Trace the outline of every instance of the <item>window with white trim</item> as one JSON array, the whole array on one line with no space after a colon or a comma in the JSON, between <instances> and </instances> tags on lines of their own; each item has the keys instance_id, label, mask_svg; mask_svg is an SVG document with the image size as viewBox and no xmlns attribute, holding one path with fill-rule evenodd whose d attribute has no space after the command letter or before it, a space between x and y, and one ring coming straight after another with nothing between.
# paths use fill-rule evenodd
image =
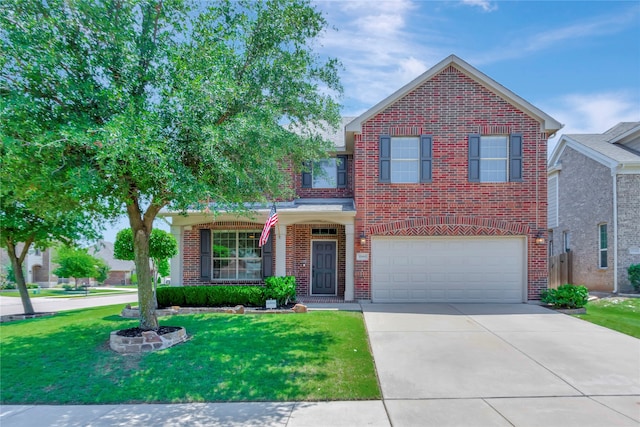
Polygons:
<instances>
[{"instance_id":1,"label":"window with white trim","mask_svg":"<svg viewBox=\"0 0 640 427\"><path fill-rule=\"evenodd\" d=\"M522 181L522 161L523 157L522 134L514 134L508 135L485 135L473 134L469 135L468 143L469 147L469 182L486 182L493 183Z\"/></svg>"},{"instance_id":2,"label":"window with white trim","mask_svg":"<svg viewBox=\"0 0 640 427\"><path fill-rule=\"evenodd\" d=\"M598 264L599 268L604 269L608 268L608 235L607 224L603 223L598 226L599 235L598 242L599 254L599 259Z\"/></svg>"},{"instance_id":3,"label":"window with white trim","mask_svg":"<svg viewBox=\"0 0 640 427\"><path fill-rule=\"evenodd\" d=\"M212 245L213 263L213 280L260 280L262 277L262 264L261 249L258 245L261 230L254 230L252 231L213 231L213 241Z\"/></svg>"},{"instance_id":4,"label":"window with white trim","mask_svg":"<svg viewBox=\"0 0 640 427\"><path fill-rule=\"evenodd\" d=\"M329 188L346 188L346 178L347 156L337 156L337 157L320 160L315 162L311 165L305 164L306 169L302 173L302 188L324 189Z\"/></svg>"},{"instance_id":5,"label":"window with white trim","mask_svg":"<svg viewBox=\"0 0 640 427\"><path fill-rule=\"evenodd\" d=\"M409 136L393 137L386 135L381 135L379 143L379 181L385 183L420 183L431 182L432 178L432 135Z\"/></svg>"},{"instance_id":6,"label":"window with white trim","mask_svg":"<svg viewBox=\"0 0 640 427\"><path fill-rule=\"evenodd\" d=\"M564 231L563 234L563 248L565 253L568 252L570 252L571 248L570 242L571 238L570 232L566 231Z\"/></svg>"}]
</instances>

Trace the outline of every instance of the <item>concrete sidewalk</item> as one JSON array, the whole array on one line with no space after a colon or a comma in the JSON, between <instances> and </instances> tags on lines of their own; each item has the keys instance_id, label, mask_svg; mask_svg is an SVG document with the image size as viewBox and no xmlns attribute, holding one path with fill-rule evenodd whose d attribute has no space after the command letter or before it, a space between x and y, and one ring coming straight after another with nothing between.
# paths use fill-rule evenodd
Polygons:
<instances>
[{"instance_id":1,"label":"concrete sidewalk","mask_svg":"<svg viewBox=\"0 0 640 427\"><path fill-rule=\"evenodd\" d=\"M324 426L346 427L359 426L390 426L382 401L355 401L351 402L290 402L212 403L133 405L69 406L0 406L0 426L5 427L28 427L51 426L61 427L90 426L95 427L118 426L128 427L145 426L188 427L201 426L279 426L283 427Z\"/></svg>"}]
</instances>

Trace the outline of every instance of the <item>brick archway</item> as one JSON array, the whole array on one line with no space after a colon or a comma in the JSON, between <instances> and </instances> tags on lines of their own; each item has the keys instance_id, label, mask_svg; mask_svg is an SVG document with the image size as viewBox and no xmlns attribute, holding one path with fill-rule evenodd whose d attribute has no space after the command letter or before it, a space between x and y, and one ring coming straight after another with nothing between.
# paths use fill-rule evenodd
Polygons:
<instances>
[{"instance_id":1,"label":"brick archway","mask_svg":"<svg viewBox=\"0 0 640 427\"><path fill-rule=\"evenodd\" d=\"M530 231L527 225L507 221L464 216L436 216L434 217L425 217L409 219L382 224L375 225L368 228L368 235L427 236L461 236L484 235L526 235Z\"/></svg>"}]
</instances>

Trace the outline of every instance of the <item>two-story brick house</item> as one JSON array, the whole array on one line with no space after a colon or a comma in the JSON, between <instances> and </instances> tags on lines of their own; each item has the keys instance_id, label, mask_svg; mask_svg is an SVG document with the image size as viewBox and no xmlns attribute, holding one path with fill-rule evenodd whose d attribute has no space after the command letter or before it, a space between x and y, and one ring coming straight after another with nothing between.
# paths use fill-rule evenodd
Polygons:
<instances>
[{"instance_id":1,"label":"two-story brick house","mask_svg":"<svg viewBox=\"0 0 640 427\"><path fill-rule=\"evenodd\" d=\"M548 138L562 127L558 122L453 54L357 118L345 120L344 130L331 136L335 144L335 156L315 166L326 173L304 173L293 178L298 199L278 203L279 221L272 234L274 240L260 251L256 243L270 207L256 210L252 218L239 218L223 213L215 217L196 211L185 217L172 215L172 232L180 243L180 255L172 261L172 284L191 285L226 283L259 283L263 275L296 275L299 295L304 301L314 296L351 300L425 302L521 302L537 298L547 283L547 249L545 244L547 211L546 148Z\"/></svg>"},{"instance_id":2,"label":"two-story brick house","mask_svg":"<svg viewBox=\"0 0 640 427\"><path fill-rule=\"evenodd\" d=\"M550 158L548 166L550 255L557 255L568 252L572 252L572 282L596 291L623 292L632 290L626 269L631 265L640 263L640 122L623 122L600 134L576 134L562 135Z\"/></svg>"}]
</instances>

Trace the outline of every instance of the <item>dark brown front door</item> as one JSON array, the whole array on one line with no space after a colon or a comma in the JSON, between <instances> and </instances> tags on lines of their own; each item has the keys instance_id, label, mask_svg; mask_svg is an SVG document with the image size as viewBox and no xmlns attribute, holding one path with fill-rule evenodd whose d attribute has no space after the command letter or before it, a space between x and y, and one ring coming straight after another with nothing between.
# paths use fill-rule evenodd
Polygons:
<instances>
[{"instance_id":1,"label":"dark brown front door","mask_svg":"<svg viewBox=\"0 0 640 427\"><path fill-rule=\"evenodd\" d=\"M315 295L336 295L336 241L314 241L312 245L312 285L311 292Z\"/></svg>"}]
</instances>

